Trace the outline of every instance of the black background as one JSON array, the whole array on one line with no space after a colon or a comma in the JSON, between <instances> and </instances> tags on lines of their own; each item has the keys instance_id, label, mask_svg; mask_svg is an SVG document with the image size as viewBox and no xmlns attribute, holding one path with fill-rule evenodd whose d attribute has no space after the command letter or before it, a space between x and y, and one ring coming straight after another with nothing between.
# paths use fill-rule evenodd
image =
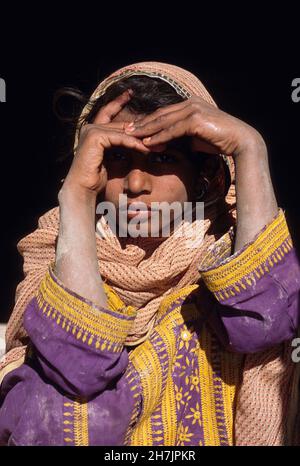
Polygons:
<instances>
[{"instance_id":1,"label":"black background","mask_svg":"<svg viewBox=\"0 0 300 466\"><path fill-rule=\"evenodd\" d=\"M300 75L298 24L298 13L293 5L276 10L271 4L266 13L243 4L232 13L220 11L215 4L210 12L204 11L202 3L172 4L162 12L162 5L154 3L120 5L115 3L109 11L89 5L72 4L63 14L60 6L21 7L16 5L9 11L2 11L0 36L0 77L5 79L7 87L7 103L0 103L1 205L1 266L0 321L6 321L12 309L16 285L22 279L22 260L16 249L17 241L36 227L38 216L57 204L57 190L69 164L57 161L65 150L67 139L66 130L52 112L53 91L64 86L75 86L89 94L101 79L119 67L142 60L154 60L168 62L184 67L199 76L222 109L250 123L262 133L269 148L271 172L279 204L285 209L296 247L300 248L299 196L300 192L299 163L299 137L300 103L291 102L292 80Z\"/></svg>"}]
</instances>

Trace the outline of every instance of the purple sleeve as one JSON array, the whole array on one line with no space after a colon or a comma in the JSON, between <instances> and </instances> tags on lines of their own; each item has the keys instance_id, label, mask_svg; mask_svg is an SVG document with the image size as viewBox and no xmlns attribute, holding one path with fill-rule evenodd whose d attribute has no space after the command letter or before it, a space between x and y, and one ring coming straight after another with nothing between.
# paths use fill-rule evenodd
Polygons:
<instances>
[{"instance_id":1,"label":"purple sleeve","mask_svg":"<svg viewBox=\"0 0 300 466\"><path fill-rule=\"evenodd\" d=\"M0 397L0 445L49 446L59 446L70 445L75 446L98 445L124 445L140 413L141 401L141 394L133 368L129 365L129 371L113 382L109 388L89 399L77 396L73 396L63 391L45 377L44 373L37 368L32 356L28 356L25 361L18 367L8 371L5 375L1 384Z\"/></svg>"},{"instance_id":2,"label":"purple sleeve","mask_svg":"<svg viewBox=\"0 0 300 466\"><path fill-rule=\"evenodd\" d=\"M299 324L300 304L300 264L290 236L283 211L280 209L275 219L263 228L251 243L244 246L241 250L230 256L232 244L232 231L220 239L213 247L201 263L200 272L206 286L213 296L214 308L212 319L217 323L216 314L219 321L216 325L219 336L230 350L245 353L258 352L292 338L295 334Z\"/></svg>"},{"instance_id":3,"label":"purple sleeve","mask_svg":"<svg viewBox=\"0 0 300 466\"><path fill-rule=\"evenodd\" d=\"M63 390L72 395L90 397L105 390L109 384L113 383L126 369L128 362L127 351L124 347L124 343L135 316L133 308L125 307L111 291L108 295L109 309L100 308L85 300L64 287L58 280L50 269L40 287L37 295L29 304L24 315L24 324L35 350L36 362L46 377Z\"/></svg>"},{"instance_id":4,"label":"purple sleeve","mask_svg":"<svg viewBox=\"0 0 300 466\"><path fill-rule=\"evenodd\" d=\"M31 340L30 349L17 368L0 375L1 384L0 397L0 445L123 445L139 415L142 401L137 376L130 362L124 343L135 316L135 310L131 307L126 307L110 287L105 285L108 301L108 309L98 307L80 297L64 287L58 280L50 269L41 284L37 294L27 307L24 319L25 325Z\"/></svg>"}]
</instances>

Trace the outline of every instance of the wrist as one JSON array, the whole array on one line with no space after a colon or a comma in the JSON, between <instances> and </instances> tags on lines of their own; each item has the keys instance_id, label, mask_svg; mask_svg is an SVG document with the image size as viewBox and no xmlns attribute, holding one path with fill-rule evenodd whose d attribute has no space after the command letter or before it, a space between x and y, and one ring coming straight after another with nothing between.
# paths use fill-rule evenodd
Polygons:
<instances>
[{"instance_id":1,"label":"wrist","mask_svg":"<svg viewBox=\"0 0 300 466\"><path fill-rule=\"evenodd\" d=\"M58 199L60 206L67 204L75 204L78 206L91 206L95 205L96 201L97 194L93 191L82 187L77 184L70 181L66 179L63 185L58 194Z\"/></svg>"},{"instance_id":2,"label":"wrist","mask_svg":"<svg viewBox=\"0 0 300 466\"><path fill-rule=\"evenodd\" d=\"M260 133L253 129L243 135L241 142L237 146L237 147L233 154L233 158L241 158L241 156L257 156L261 157L266 156L267 158L267 148L264 140Z\"/></svg>"}]
</instances>

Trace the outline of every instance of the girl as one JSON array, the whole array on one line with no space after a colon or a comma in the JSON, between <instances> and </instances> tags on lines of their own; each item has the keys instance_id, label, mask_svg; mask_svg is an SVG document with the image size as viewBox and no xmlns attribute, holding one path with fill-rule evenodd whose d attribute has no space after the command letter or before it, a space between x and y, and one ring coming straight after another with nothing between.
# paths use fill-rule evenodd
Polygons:
<instances>
[{"instance_id":1,"label":"girl","mask_svg":"<svg viewBox=\"0 0 300 466\"><path fill-rule=\"evenodd\" d=\"M269 173L267 150L261 135L247 124L219 110L199 80L189 72L168 64L148 62L128 66L112 74L100 84L83 110L78 125L73 163L59 193L59 207L42 216L37 230L18 244L24 259L25 280L18 286L16 304L7 329L7 355L2 365L0 443L6 445L189 445L280 444L287 442L288 427L296 423L288 416L295 378L289 348L299 322L299 266L283 212L277 205ZM155 232L150 228L154 203L192 204L193 220L175 225L175 213L166 218L160 209ZM104 215L96 216L97 202L113 207L117 215L115 232ZM123 232L138 216L141 235L124 236ZM126 196L126 217L121 220L120 194ZM204 220L195 215L195 206L204 201ZM199 236L188 242L186 232L197 231ZM163 226L170 226L170 235L164 235ZM235 205L235 175L238 200ZM291 396L282 396L286 389Z\"/></svg>"}]
</instances>

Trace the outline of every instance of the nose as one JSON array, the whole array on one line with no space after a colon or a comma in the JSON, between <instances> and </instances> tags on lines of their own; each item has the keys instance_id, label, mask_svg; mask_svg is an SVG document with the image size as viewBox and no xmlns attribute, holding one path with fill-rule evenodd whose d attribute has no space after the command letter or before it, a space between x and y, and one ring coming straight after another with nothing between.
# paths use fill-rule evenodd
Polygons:
<instances>
[{"instance_id":1,"label":"nose","mask_svg":"<svg viewBox=\"0 0 300 466\"><path fill-rule=\"evenodd\" d=\"M145 193L150 194L152 189L151 177L149 173L140 168L134 168L128 173L124 181L124 188L127 192L135 195L136 196L140 194L144 194Z\"/></svg>"}]
</instances>

